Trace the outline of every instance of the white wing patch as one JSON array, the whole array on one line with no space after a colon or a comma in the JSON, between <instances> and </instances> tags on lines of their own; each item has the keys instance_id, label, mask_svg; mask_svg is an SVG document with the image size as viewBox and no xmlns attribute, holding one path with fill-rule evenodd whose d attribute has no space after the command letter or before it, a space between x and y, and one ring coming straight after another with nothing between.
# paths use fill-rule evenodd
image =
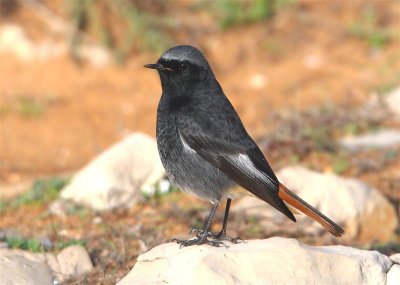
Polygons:
<instances>
[{"instance_id":1,"label":"white wing patch","mask_svg":"<svg viewBox=\"0 0 400 285\"><path fill-rule=\"evenodd\" d=\"M276 186L274 182L269 176L257 169L253 163L250 159L246 154L239 154L235 155L229 156L234 164L242 171L247 173L251 176L255 178L261 179L264 181L273 188L277 187Z\"/></svg>"},{"instance_id":2,"label":"white wing patch","mask_svg":"<svg viewBox=\"0 0 400 285\"><path fill-rule=\"evenodd\" d=\"M183 145L185 151L189 153L196 153L196 151L194 150L188 145L179 132L178 131L180 139Z\"/></svg>"},{"instance_id":3,"label":"white wing patch","mask_svg":"<svg viewBox=\"0 0 400 285\"><path fill-rule=\"evenodd\" d=\"M240 154L233 155L229 155L229 158L232 164L234 165L244 173L245 173L250 177L252 177L256 179L261 180L269 185L272 189L276 188L275 182L266 174L257 169L253 163L248 156L248 155L240 153ZM190 147L181 135L179 132L179 136L181 141L183 145L184 151L188 152L189 153L197 153L195 150Z\"/></svg>"}]
</instances>

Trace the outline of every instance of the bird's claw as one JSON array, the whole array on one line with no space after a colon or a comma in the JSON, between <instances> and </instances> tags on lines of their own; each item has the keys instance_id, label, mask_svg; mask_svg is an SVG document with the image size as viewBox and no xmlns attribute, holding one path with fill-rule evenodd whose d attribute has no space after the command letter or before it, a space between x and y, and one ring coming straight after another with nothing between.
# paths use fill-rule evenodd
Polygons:
<instances>
[{"instance_id":1,"label":"bird's claw","mask_svg":"<svg viewBox=\"0 0 400 285\"><path fill-rule=\"evenodd\" d=\"M206 238L207 237L215 240L222 241L228 241L234 244L243 243L241 242L245 243L245 242L242 238L238 237L232 238L225 234L227 233L220 231L222 232L217 233L207 232ZM195 232L198 239L202 238L203 235L204 237L204 230L195 228L194 228L190 231L190 235L191 234Z\"/></svg>"},{"instance_id":2,"label":"bird's claw","mask_svg":"<svg viewBox=\"0 0 400 285\"><path fill-rule=\"evenodd\" d=\"M206 237L202 237L197 235L197 238L185 240L181 239L177 239L175 238L171 241L179 243L181 248L194 245L198 245L207 244L216 247L218 247L222 245L226 247L224 248L230 248L221 241L217 240L210 240Z\"/></svg>"}]
</instances>

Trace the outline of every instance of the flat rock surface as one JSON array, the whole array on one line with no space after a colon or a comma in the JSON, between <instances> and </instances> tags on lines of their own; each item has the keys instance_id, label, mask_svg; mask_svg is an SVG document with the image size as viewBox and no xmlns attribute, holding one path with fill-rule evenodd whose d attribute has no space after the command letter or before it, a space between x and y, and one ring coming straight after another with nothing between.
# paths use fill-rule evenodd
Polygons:
<instances>
[{"instance_id":1,"label":"flat rock surface","mask_svg":"<svg viewBox=\"0 0 400 285\"><path fill-rule=\"evenodd\" d=\"M118 283L118 285L139 284L266 284L386 284L387 273L392 266L392 262L388 257L377 252L342 246L309 246L292 239L276 237L264 240L253 240L234 245L229 243L230 248L220 247L216 248L206 245L196 246L180 249L178 244L170 243L161 245L140 256L132 271Z\"/></svg>"}]
</instances>

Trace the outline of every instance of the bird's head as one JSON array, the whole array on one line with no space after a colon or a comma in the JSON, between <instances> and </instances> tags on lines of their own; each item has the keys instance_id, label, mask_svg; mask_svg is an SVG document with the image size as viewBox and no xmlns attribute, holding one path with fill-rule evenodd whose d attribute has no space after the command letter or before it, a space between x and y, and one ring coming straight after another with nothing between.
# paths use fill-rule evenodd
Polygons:
<instances>
[{"instance_id":1,"label":"bird's head","mask_svg":"<svg viewBox=\"0 0 400 285\"><path fill-rule=\"evenodd\" d=\"M183 87L189 84L215 77L206 59L198 49L188 45L180 45L167 50L156 63L144 65L144 67L158 70L161 80L163 88L166 87L179 86Z\"/></svg>"}]
</instances>

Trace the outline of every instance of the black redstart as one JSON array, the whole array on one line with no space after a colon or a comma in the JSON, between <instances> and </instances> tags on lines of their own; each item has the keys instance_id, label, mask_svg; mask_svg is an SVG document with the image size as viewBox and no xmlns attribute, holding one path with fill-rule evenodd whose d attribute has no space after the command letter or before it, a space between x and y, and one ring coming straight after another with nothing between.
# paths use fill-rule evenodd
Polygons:
<instances>
[{"instance_id":1,"label":"black redstart","mask_svg":"<svg viewBox=\"0 0 400 285\"><path fill-rule=\"evenodd\" d=\"M145 65L145 67L158 70L161 79L162 93L157 112L157 140L160 157L170 180L180 188L212 203L212 208L209 216L202 230L197 230L196 238L185 240L173 239L183 246L188 246L196 244L209 244L215 246L223 244L221 240L228 240L237 244L240 238L231 238L226 235L226 229L231 201L238 194L231 189L238 189L237 185L242 186L248 194L258 197L272 206L295 222L296 220L286 203L307 215L319 223L327 230L335 236L340 236L344 234L344 230L331 220L285 187L277 178L260 149L246 131L237 113L225 95L210 66L200 51L192 46L182 45L170 49L163 54L157 63ZM218 233L209 232L212 219L222 198L227 198L227 202L222 230Z\"/></svg>"}]
</instances>

